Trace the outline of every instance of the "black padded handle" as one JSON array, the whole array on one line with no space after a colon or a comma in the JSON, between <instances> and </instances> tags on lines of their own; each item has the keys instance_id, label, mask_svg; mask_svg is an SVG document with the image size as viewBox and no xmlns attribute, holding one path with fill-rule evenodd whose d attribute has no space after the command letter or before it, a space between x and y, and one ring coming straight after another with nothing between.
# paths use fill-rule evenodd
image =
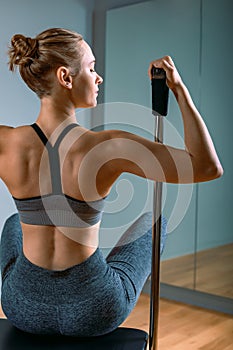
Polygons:
<instances>
[{"instance_id":1,"label":"black padded handle","mask_svg":"<svg viewBox=\"0 0 233 350\"><path fill-rule=\"evenodd\" d=\"M163 69L154 67L152 67L151 74L152 72L152 77L151 81L152 87L152 108L153 114L157 115L166 116L168 112L168 105L169 89L166 83L166 73Z\"/></svg>"}]
</instances>

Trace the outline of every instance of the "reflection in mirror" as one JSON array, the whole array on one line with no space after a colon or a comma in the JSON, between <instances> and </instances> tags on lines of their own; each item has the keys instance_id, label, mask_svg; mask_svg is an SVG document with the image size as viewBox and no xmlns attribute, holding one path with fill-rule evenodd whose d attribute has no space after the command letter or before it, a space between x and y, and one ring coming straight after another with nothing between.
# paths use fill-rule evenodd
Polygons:
<instances>
[{"instance_id":1,"label":"reflection in mirror","mask_svg":"<svg viewBox=\"0 0 233 350\"><path fill-rule=\"evenodd\" d=\"M217 247L201 251L197 253L196 262L197 260L196 269L196 288L200 291L222 296L224 297L233 299L233 243L229 243L229 244L217 246Z\"/></svg>"}]
</instances>

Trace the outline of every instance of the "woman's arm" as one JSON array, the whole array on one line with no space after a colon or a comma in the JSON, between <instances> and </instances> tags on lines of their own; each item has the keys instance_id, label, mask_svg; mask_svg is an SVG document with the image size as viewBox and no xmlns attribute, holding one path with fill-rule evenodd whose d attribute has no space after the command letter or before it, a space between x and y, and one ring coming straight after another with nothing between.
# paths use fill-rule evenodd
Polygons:
<instances>
[{"instance_id":1,"label":"woman's arm","mask_svg":"<svg viewBox=\"0 0 233 350\"><path fill-rule=\"evenodd\" d=\"M188 90L182 81L180 76L177 71L171 57L167 56L162 59L150 63L149 74L152 67L153 66L159 67L165 69L167 76L167 82L168 86L173 92L175 96L182 114L184 129L184 138L186 149L192 158L193 168L194 166L194 172L197 176L195 182L204 181L201 175L203 167L208 181L208 175L214 178L222 175L223 170L215 150L212 140L205 124L201 116L195 106L192 100Z\"/></svg>"},{"instance_id":2,"label":"woman's arm","mask_svg":"<svg viewBox=\"0 0 233 350\"><path fill-rule=\"evenodd\" d=\"M168 55L162 58L152 62L149 67L149 76L151 79L151 70L152 66L162 68L166 71L167 79L167 84L174 94L180 109L183 120L185 144L185 149L178 149L166 145L153 142L133 134L121 131L112 130L109 133L111 140L105 150L108 154L109 160L108 164L111 171L119 174L123 172L127 172L158 181L174 183L189 183L207 181L212 180L219 177L223 174L223 170L215 150L211 137L203 120L196 108L187 89L182 80L172 60Z\"/></svg>"}]
</instances>

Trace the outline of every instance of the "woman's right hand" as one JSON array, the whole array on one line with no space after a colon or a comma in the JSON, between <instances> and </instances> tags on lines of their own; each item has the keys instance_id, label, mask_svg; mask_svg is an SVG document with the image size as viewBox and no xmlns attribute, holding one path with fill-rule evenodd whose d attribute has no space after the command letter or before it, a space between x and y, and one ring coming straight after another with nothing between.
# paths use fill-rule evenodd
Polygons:
<instances>
[{"instance_id":1,"label":"woman's right hand","mask_svg":"<svg viewBox=\"0 0 233 350\"><path fill-rule=\"evenodd\" d=\"M173 91L175 92L176 88L183 84L182 80L179 74L171 57L169 56L165 56L161 58L153 61L149 64L148 74L151 80L152 78L152 72L151 74L152 67L160 68L164 69L166 73L167 83L168 87Z\"/></svg>"}]
</instances>

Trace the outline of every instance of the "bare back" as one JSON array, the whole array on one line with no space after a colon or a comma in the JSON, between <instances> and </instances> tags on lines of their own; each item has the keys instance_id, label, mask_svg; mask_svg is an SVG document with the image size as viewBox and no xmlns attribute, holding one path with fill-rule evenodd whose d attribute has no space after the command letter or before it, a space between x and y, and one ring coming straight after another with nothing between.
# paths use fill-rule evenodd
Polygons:
<instances>
[{"instance_id":1,"label":"bare back","mask_svg":"<svg viewBox=\"0 0 233 350\"><path fill-rule=\"evenodd\" d=\"M2 140L7 140L7 142L2 142L0 157L0 175L13 197L21 199L35 197L51 193L51 178L48 163L48 157L46 149L41 141L30 126L24 126L15 129L4 127L1 130ZM98 165L100 156L95 150L95 146L99 143L102 137L101 133L93 133L83 128L79 127L71 131L64 140L61 145L59 151L61 162L62 189L65 194L79 200L92 201L105 197L108 193L112 184L115 180L116 176L106 169L109 167L103 166L101 172ZM22 222L23 240L23 247L25 256L33 263L42 267L55 270L64 269L81 262L90 256L95 250L98 244L99 223L87 228L74 228L47 226L39 226L24 224ZM82 170L80 165L84 159L84 165ZM83 184L81 189L79 183Z\"/></svg>"}]
</instances>

